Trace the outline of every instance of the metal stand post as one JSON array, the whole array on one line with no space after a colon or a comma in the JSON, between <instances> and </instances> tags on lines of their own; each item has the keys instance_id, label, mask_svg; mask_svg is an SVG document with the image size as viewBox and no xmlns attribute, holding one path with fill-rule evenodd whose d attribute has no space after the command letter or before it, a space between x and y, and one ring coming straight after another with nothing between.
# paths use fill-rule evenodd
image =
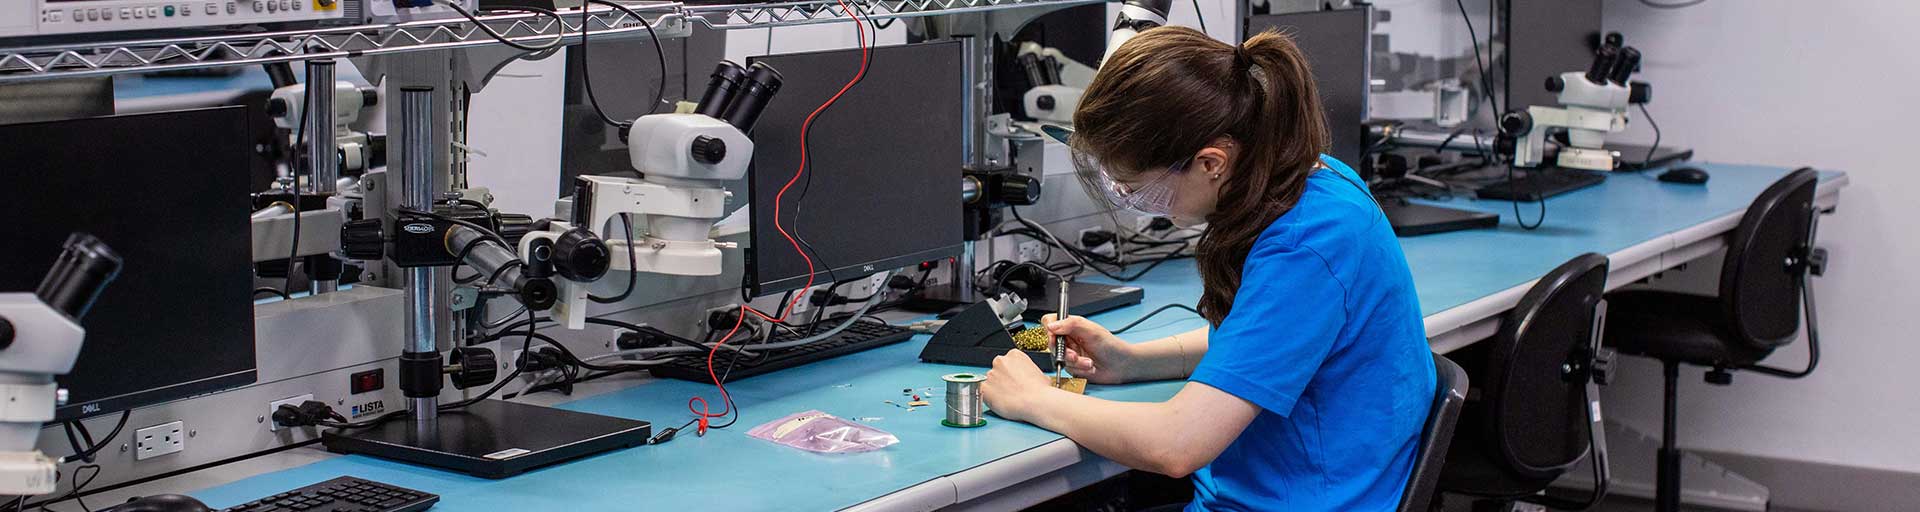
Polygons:
<instances>
[{"instance_id":1,"label":"metal stand post","mask_svg":"<svg viewBox=\"0 0 1920 512\"><path fill-rule=\"evenodd\" d=\"M337 190L339 160L336 147L337 141L334 120L335 61L328 59L306 60L305 108L306 161L310 174L309 191L318 196L332 196ZM329 256L323 254L318 258L310 259L307 272L311 279L311 294L336 292L338 284L338 263L320 260Z\"/></svg>"},{"instance_id":2,"label":"metal stand post","mask_svg":"<svg viewBox=\"0 0 1920 512\"><path fill-rule=\"evenodd\" d=\"M431 267L404 268L404 292L407 305L406 326L407 343L403 351L400 381L403 387L416 382L423 384L405 390L415 421L425 423L436 420L441 380L437 371L440 358L436 343L434 314L438 300L434 287L435 269ZM402 89L400 101L402 114L400 122L402 207L417 211L431 211L433 198L434 153L431 140L433 89L424 87L407 87ZM410 369L425 368L424 362L411 367L407 362L433 360L435 372L431 379L406 376ZM432 385L423 385L430 380Z\"/></svg>"}]
</instances>

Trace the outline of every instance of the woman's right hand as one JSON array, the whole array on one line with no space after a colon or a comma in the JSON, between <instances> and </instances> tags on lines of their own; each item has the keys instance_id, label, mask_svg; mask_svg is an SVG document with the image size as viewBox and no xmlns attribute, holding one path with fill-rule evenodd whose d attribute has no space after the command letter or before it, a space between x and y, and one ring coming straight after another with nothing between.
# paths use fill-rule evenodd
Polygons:
<instances>
[{"instance_id":1,"label":"woman's right hand","mask_svg":"<svg viewBox=\"0 0 1920 512\"><path fill-rule=\"evenodd\" d=\"M1065 337L1067 369L1076 377L1086 378L1090 383L1105 384L1118 384L1128 381L1126 373L1133 357L1131 345L1115 336L1105 327L1079 316L1070 316L1063 320L1055 320L1055 315L1049 313L1040 320L1051 334Z\"/></svg>"}]
</instances>

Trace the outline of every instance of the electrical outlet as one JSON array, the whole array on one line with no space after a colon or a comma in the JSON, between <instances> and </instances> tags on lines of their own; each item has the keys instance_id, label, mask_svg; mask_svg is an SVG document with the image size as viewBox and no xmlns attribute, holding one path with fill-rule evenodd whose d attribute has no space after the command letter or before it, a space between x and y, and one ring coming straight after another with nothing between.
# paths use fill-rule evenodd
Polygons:
<instances>
[{"instance_id":1,"label":"electrical outlet","mask_svg":"<svg viewBox=\"0 0 1920 512\"><path fill-rule=\"evenodd\" d=\"M136 460L144 460L164 455L180 452L184 450L184 440L186 435L183 421L175 421L167 423L139 429L135 431L136 449Z\"/></svg>"},{"instance_id":2,"label":"electrical outlet","mask_svg":"<svg viewBox=\"0 0 1920 512\"><path fill-rule=\"evenodd\" d=\"M283 405L291 405L296 407L305 402L314 400L314 395L310 394L304 394L271 402L268 407L267 412L267 417L272 419L274 413ZM272 421L268 421L269 430L277 432L282 428L278 423Z\"/></svg>"},{"instance_id":3,"label":"electrical outlet","mask_svg":"<svg viewBox=\"0 0 1920 512\"><path fill-rule=\"evenodd\" d=\"M1018 246L1019 256L1019 261L1024 262L1033 262L1044 263L1045 261L1047 246L1043 242L1036 240L1029 240L1020 243Z\"/></svg>"},{"instance_id":4,"label":"electrical outlet","mask_svg":"<svg viewBox=\"0 0 1920 512\"><path fill-rule=\"evenodd\" d=\"M1134 222L1133 231L1136 233L1146 234L1150 230L1150 226L1154 217L1144 215L1134 216Z\"/></svg>"}]
</instances>

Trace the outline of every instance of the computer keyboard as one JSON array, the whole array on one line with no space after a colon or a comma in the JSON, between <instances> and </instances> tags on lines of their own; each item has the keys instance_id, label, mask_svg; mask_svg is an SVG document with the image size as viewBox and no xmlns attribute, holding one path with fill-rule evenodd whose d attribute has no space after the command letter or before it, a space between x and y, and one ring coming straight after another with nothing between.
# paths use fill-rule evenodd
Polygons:
<instances>
[{"instance_id":1,"label":"computer keyboard","mask_svg":"<svg viewBox=\"0 0 1920 512\"><path fill-rule=\"evenodd\" d=\"M440 500L438 495L358 478L343 476L263 498L224 510L224 512L411 512L429 509Z\"/></svg>"},{"instance_id":2,"label":"computer keyboard","mask_svg":"<svg viewBox=\"0 0 1920 512\"><path fill-rule=\"evenodd\" d=\"M908 328L863 321L857 321L847 329L830 338L805 345L743 357L736 363L731 363L738 353L724 349L714 354L713 367L715 374L726 372L728 381L736 381L741 379L901 342L911 338L914 332ZM705 354L698 357L684 357L653 368L649 371L656 377L703 382L712 382ZM802 329L798 337L791 332L780 330L767 343L774 343L803 339L807 333ZM734 364L730 372L726 369L730 363Z\"/></svg>"},{"instance_id":3,"label":"computer keyboard","mask_svg":"<svg viewBox=\"0 0 1920 512\"><path fill-rule=\"evenodd\" d=\"M1592 172L1559 169L1552 170L1533 171L1509 181L1504 180L1488 184L1478 189L1476 194L1481 199L1536 201L1600 184L1606 179L1606 175Z\"/></svg>"}]
</instances>

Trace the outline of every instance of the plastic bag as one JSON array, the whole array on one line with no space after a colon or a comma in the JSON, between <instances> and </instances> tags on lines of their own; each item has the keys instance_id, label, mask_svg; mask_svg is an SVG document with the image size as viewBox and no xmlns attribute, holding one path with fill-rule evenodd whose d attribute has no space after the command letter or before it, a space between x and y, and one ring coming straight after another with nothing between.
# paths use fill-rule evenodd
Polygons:
<instances>
[{"instance_id":1,"label":"plastic bag","mask_svg":"<svg viewBox=\"0 0 1920 512\"><path fill-rule=\"evenodd\" d=\"M749 436L804 450L819 453L856 453L877 450L898 443L898 438L887 432L865 425L845 420L817 410L811 410L790 415L758 426L748 432Z\"/></svg>"}]
</instances>

